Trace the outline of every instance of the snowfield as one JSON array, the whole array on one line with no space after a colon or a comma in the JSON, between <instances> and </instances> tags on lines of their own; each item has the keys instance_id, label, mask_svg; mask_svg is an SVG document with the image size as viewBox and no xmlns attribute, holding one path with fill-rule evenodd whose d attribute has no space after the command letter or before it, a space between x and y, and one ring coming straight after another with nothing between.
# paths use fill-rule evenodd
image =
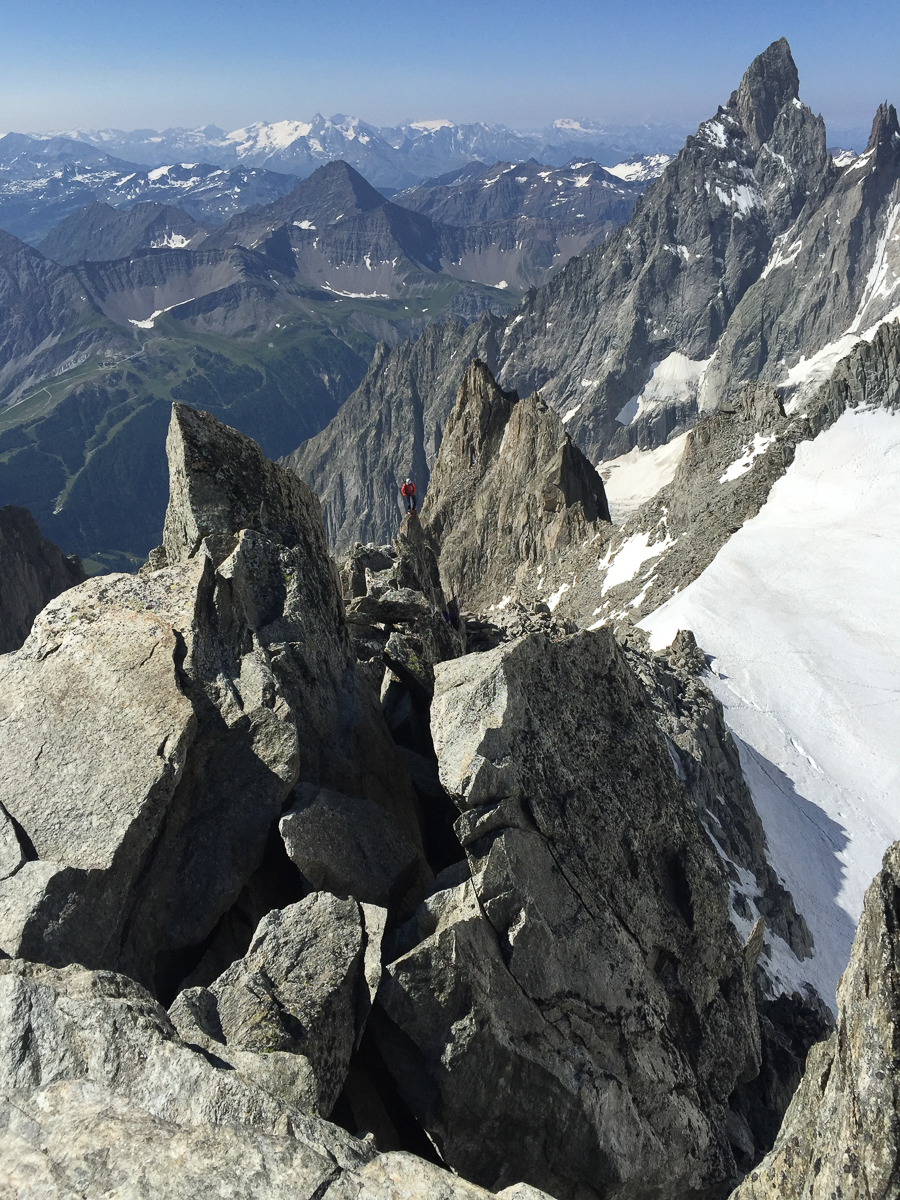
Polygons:
<instances>
[{"instance_id":1,"label":"snowfield","mask_svg":"<svg viewBox=\"0 0 900 1200\"><path fill-rule=\"evenodd\" d=\"M682 434L663 445L651 450L643 450L636 447L620 457L599 462L596 467L603 480L607 499L613 520L620 524L643 504L674 478L685 449L688 434ZM563 422L576 412L580 405L563 416Z\"/></svg>"},{"instance_id":2,"label":"snowfield","mask_svg":"<svg viewBox=\"0 0 900 1200\"><path fill-rule=\"evenodd\" d=\"M848 411L827 431L799 448L790 470L776 483L764 508L735 534L700 577L642 622L657 649L668 644L679 628L690 628L712 660L709 684L722 703L768 837L770 857L811 928L817 949L813 958L800 963L777 938L770 966L789 990L808 980L832 1006L836 981L846 965L865 890L877 872L885 849L900 836L900 416L882 409Z\"/></svg>"}]
</instances>

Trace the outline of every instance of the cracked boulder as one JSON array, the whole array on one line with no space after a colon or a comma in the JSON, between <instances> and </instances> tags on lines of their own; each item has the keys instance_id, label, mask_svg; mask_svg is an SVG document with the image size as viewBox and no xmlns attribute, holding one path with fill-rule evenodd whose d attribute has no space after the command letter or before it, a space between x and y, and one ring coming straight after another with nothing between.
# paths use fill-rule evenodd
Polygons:
<instances>
[{"instance_id":1,"label":"cracked boulder","mask_svg":"<svg viewBox=\"0 0 900 1200\"><path fill-rule=\"evenodd\" d=\"M539 634L437 666L432 726L442 782L458 806L457 834L465 847L471 878L435 892L391 941L372 1027L404 1099L454 1171L496 1191L521 1179L558 1197L679 1197L728 1184L736 1172L728 1134L728 1099L738 1079L759 1071L759 1032L747 962L729 918L727 881L638 682L608 630L553 641Z\"/></svg>"},{"instance_id":2,"label":"cracked boulder","mask_svg":"<svg viewBox=\"0 0 900 1200\"><path fill-rule=\"evenodd\" d=\"M397 829L378 806L367 800L308 785L295 789L296 802L281 819L279 827L288 855L312 890L323 890L395 911L412 908L423 895L431 873L424 868L419 849Z\"/></svg>"},{"instance_id":3,"label":"cracked boulder","mask_svg":"<svg viewBox=\"0 0 900 1200\"><path fill-rule=\"evenodd\" d=\"M299 903L269 913L259 924L246 955L230 966L212 985L182 991L169 1013L183 1038L243 1069L276 1094L291 1098L294 1104L328 1117L344 1084L354 1044L360 1031L358 1017L368 1012L369 996L364 969L367 947L380 966L380 934L385 922L374 909L368 924L358 902L324 893L312 894Z\"/></svg>"},{"instance_id":4,"label":"cracked boulder","mask_svg":"<svg viewBox=\"0 0 900 1200\"><path fill-rule=\"evenodd\" d=\"M138 1124L159 1122L188 1131L214 1126L244 1128L245 1134L288 1135L325 1170L362 1165L371 1155L371 1149L335 1127L270 1092L243 1073L183 1043L167 1013L140 985L122 975L72 966L60 969L18 960L0 960L0 1097L29 1098L36 1109L46 1088L59 1125L84 1126L85 1145L91 1142L89 1118L90 1103L110 1104L137 1115ZM126 1135L131 1117L112 1116ZM95 1145L103 1145L104 1135L98 1132Z\"/></svg>"},{"instance_id":5,"label":"cracked boulder","mask_svg":"<svg viewBox=\"0 0 900 1200\"><path fill-rule=\"evenodd\" d=\"M268 838L298 780L360 796L378 806L418 848L420 841L412 783L383 722L376 700L358 677L349 646L336 572L327 553L317 499L299 479L266 460L253 442L205 415L175 404L168 444L172 491L164 548L140 574L94 578L54 599L42 612L23 648L0 659L0 805L11 821L3 826L4 861L16 864L0 882L0 946L7 954L61 966L69 962L124 971L167 998L203 954L203 944L262 862ZM304 892L298 875L295 899Z\"/></svg>"},{"instance_id":6,"label":"cracked boulder","mask_svg":"<svg viewBox=\"0 0 900 1200\"><path fill-rule=\"evenodd\" d=\"M406 1200L425 1195L441 1200L489 1200L489 1193L405 1152L377 1155L372 1139L358 1140L335 1125L308 1114L247 1074L245 1061L263 1057L248 1053L232 1064L182 1041L164 1009L139 985L120 975L72 966L61 970L16 960L0 962L0 1190L5 1195L61 1200L87 1195L93 1200L191 1200L200 1195L221 1195L246 1200Z\"/></svg>"}]
</instances>

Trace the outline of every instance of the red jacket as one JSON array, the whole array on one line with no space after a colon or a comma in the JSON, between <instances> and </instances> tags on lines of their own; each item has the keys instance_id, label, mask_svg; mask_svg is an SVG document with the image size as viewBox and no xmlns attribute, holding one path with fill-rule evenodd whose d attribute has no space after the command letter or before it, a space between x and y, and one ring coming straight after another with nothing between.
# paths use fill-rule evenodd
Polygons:
<instances>
[{"instance_id":1,"label":"red jacket","mask_svg":"<svg viewBox=\"0 0 900 1200\"><path fill-rule=\"evenodd\" d=\"M401 494L406 497L415 495L415 483L404 483L401 488Z\"/></svg>"}]
</instances>

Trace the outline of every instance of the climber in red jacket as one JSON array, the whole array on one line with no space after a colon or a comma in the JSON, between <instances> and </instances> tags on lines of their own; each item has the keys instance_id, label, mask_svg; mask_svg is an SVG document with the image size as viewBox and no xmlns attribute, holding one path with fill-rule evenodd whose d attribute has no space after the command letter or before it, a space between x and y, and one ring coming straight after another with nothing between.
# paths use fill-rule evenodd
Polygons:
<instances>
[{"instance_id":1,"label":"climber in red jacket","mask_svg":"<svg viewBox=\"0 0 900 1200\"><path fill-rule=\"evenodd\" d=\"M414 482L411 478L407 478L401 488L401 495L405 498L407 506L407 512L416 512L416 502L415 495L416 491Z\"/></svg>"}]
</instances>

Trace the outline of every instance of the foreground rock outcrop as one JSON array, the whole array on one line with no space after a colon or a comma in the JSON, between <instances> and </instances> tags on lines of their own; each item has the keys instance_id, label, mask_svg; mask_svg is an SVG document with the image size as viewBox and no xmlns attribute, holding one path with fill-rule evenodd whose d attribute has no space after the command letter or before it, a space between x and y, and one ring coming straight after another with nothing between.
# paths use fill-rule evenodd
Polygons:
<instances>
[{"instance_id":1,"label":"foreground rock outcrop","mask_svg":"<svg viewBox=\"0 0 900 1200\"><path fill-rule=\"evenodd\" d=\"M735 1170L726 1129L728 1101L738 1079L759 1071L759 1035L747 960L729 919L726 876L671 761L646 700L610 633L603 631L552 641L539 634L437 666L432 723L442 782L458 805L457 833L466 850L470 879L447 881L397 933L373 1018L373 1033L406 1101L454 1170L493 1190L519 1176L559 1197L678 1196L730 1180Z\"/></svg>"},{"instance_id":2,"label":"foreground rock outcrop","mask_svg":"<svg viewBox=\"0 0 900 1200\"><path fill-rule=\"evenodd\" d=\"M744 1181L734 1194L734 1200L773 1200L788 1196L803 1200L829 1200L836 1196L873 1200L900 1195L900 1102L897 1090L897 1060L900 1031L900 843L895 843L885 855L882 870L868 889L849 964L838 987L838 1024L833 1036L810 1051L805 1074L787 1112L771 1153Z\"/></svg>"},{"instance_id":3,"label":"foreground rock outcrop","mask_svg":"<svg viewBox=\"0 0 900 1200\"><path fill-rule=\"evenodd\" d=\"M0 638L0 654L14 651L20 647L29 633L34 618L48 602L63 591L83 581L86 575L79 559L74 556L64 556L56 546L42 537L37 524L26 509L10 505L0 508Z\"/></svg>"},{"instance_id":4,"label":"foreground rock outcrop","mask_svg":"<svg viewBox=\"0 0 900 1200\"><path fill-rule=\"evenodd\" d=\"M70 966L61 971L25 961L0 962L0 1190L7 1196L39 1195L54 1200L88 1195L97 1200L129 1200L150 1194L168 1200L183 1200L212 1193L252 1200L323 1200L394 1200L425 1195L445 1200L488 1200L489 1194L430 1163L404 1153L378 1155L372 1140L360 1141L334 1125L310 1115L248 1076L240 1062L236 1069L182 1041L164 1009L139 986L124 976Z\"/></svg>"},{"instance_id":5,"label":"foreground rock outcrop","mask_svg":"<svg viewBox=\"0 0 900 1200\"><path fill-rule=\"evenodd\" d=\"M794 1003L763 1012L759 978L763 925L743 930L732 861L749 862L767 918L801 955L810 949L804 923L766 865L764 840L716 706L697 679L703 655L687 635L655 659L636 635L622 645L609 629L580 632L546 605L510 603L476 619L459 612L457 596L515 587L520 570L557 565L604 527L602 484L540 400L514 401L477 362L468 371L455 430L447 430L447 487L436 473L434 525L409 514L392 545L356 545L338 569L328 557L317 499L295 475L265 460L254 443L205 414L174 405L168 445L171 489L163 541L139 575L90 579L50 602L21 649L0 659L0 951L0 1140L0 1178L13 1190L37 1179L46 1196L188 1196L211 1186L240 1196L485 1198L498 1192L513 1200L662 1200L722 1193L767 1150L811 1039ZM466 473L496 494L508 519L495 550L497 520L470 501Z\"/></svg>"},{"instance_id":6,"label":"foreground rock outcrop","mask_svg":"<svg viewBox=\"0 0 900 1200\"><path fill-rule=\"evenodd\" d=\"M93 579L55 599L42 613L23 649L0 660L0 802L12 820L10 866L0 884L0 945L9 954L61 966L71 962L123 971L165 997L205 956L211 981L243 949L265 908L248 914L246 941L217 956L217 938L234 941L227 915L264 861L271 835L297 779L366 799L386 811L413 846L420 846L413 788L370 692L357 674L349 648L336 572L327 555L316 499L299 479L265 460L254 443L205 415L176 404L169 437L171 492L164 546L139 576L115 575Z\"/></svg>"}]
</instances>

